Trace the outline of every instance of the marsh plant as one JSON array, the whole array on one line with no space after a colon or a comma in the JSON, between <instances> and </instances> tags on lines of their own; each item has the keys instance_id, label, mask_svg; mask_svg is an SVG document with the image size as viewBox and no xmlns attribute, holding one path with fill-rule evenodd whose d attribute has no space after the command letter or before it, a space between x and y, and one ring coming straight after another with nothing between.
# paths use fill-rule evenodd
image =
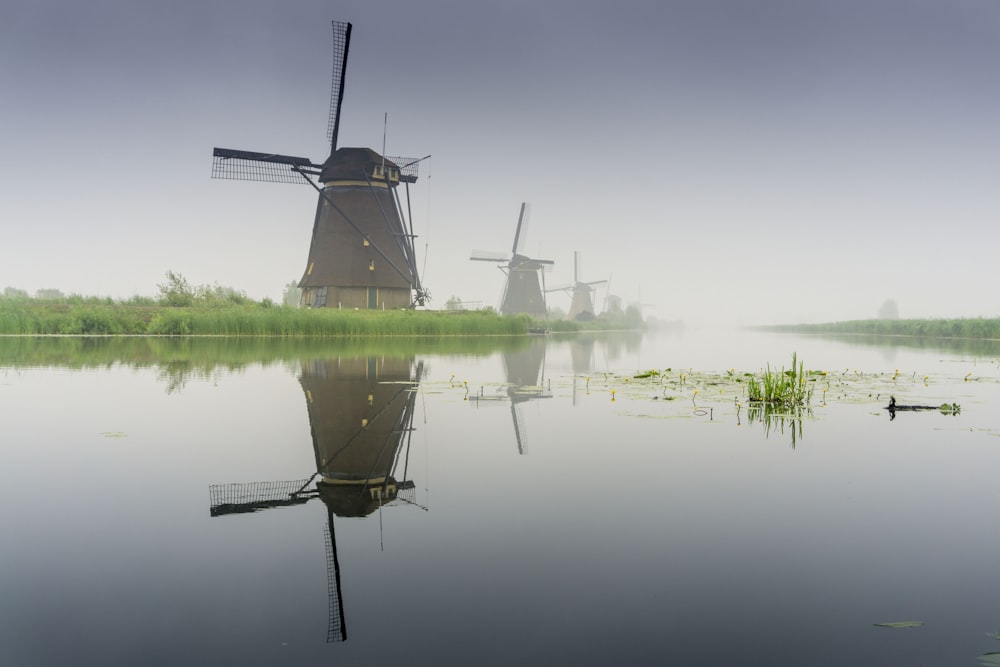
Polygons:
<instances>
[{"instance_id":1,"label":"marsh plant","mask_svg":"<svg viewBox=\"0 0 1000 667\"><path fill-rule=\"evenodd\" d=\"M769 365L766 370L759 375L752 375L747 378L746 385L747 397L750 402L759 402L778 407L792 408L805 406L810 402L813 389L809 384L807 375L804 369L804 364L797 359L797 354L793 352L791 369L772 370Z\"/></svg>"}]
</instances>

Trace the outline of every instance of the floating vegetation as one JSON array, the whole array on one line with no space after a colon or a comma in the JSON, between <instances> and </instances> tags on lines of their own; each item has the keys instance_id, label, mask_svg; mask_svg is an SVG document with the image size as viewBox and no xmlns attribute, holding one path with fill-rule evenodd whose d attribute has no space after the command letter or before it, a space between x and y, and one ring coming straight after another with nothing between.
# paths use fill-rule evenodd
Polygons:
<instances>
[{"instance_id":1,"label":"floating vegetation","mask_svg":"<svg viewBox=\"0 0 1000 667\"><path fill-rule=\"evenodd\" d=\"M981 665L994 666L1000 666L1000 652L989 652L982 655L978 658Z\"/></svg>"},{"instance_id":2,"label":"floating vegetation","mask_svg":"<svg viewBox=\"0 0 1000 667\"><path fill-rule=\"evenodd\" d=\"M873 625L877 627L898 628L910 628L919 627L925 624L921 621L901 621L897 622L892 622L876 623Z\"/></svg>"}]
</instances>

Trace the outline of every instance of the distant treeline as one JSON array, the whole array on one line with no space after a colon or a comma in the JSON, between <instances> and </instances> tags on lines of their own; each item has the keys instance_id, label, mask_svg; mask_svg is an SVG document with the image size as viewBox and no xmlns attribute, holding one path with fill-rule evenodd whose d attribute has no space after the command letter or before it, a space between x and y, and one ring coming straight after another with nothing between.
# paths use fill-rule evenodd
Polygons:
<instances>
[{"instance_id":1,"label":"distant treeline","mask_svg":"<svg viewBox=\"0 0 1000 667\"><path fill-rule=\"evenodd\" d=\"M940 338L959 338L989 340L1000 340L1000 319L975 318L961 319L880 319L837 322L817 324L779 325L756 328L762 330L793 333L835 334L897 336Z\"/></svg>"}]
</instances>

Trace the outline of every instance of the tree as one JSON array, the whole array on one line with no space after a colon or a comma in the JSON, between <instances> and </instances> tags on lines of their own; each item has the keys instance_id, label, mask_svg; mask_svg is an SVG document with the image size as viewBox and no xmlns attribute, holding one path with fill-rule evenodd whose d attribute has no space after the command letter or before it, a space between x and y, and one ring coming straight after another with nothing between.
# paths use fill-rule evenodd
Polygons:
<instances>
[{"instance_id":1,"label":"tree","mask_svg":"<svg viewBox=\"0 0 1000 667\"><path fill-rule=\"evenodd\" d=\"M293 280L286 284L283 293L282 301L283 305L291 307L298 307L300 303L302 293L302 289L298 287L298 281Z\"/></svg>"},{"instance_id":2,"label":"tree","mask_svg":"<svg viewBox=\"0 0 1000 667\"><path fill-rule=\"evenodd\" d=\"M22 289L7 286L3 289L3 298L14 300L30 299L28 292Z\"/></svg>"},{"instance_id":3,"label":"tree","mask_svg":"<svg viewBox=\"0 0 1000 667\"><path fill-rule=\"evenodd\" d=\"M39 300L47 300L56 301L65 299L65 295L60 290L52 288L44 288L42 289L38 289L35 294L35 298Z\"/></svg>"},{"instance_id":4,"label":"tree","mask_svg":"<svg viewBox=\"0 0 1000 667\"><path fill-rule=\"evenodd\" d=\"M460 299L456 295L452 295L445 303L445 310L450 311L461 310L463 309L463 305Z\"/></svg>"},{"instance_id":5,"label":"tree","mask_svg":"<svg viewBox=\"0 0 1000 667\"><path fill-rule=\"evenodd\" d=\"M899 314L898 307L894 299L889 298L885 301L878 310L878 319L889 320L894 320L899 319Z\"/></svg>"},{"instance_id":6,"label":"tree","mask_svg":"<svg viewBox=\"0 0 1000 667\"><path fill-rule=\"evenodd\" d=\"M195 295L194 291L188 282L181 274L168 270L166 273L167 283L157 285L159 292L159 301L165 305L180 307L193 305Z\"/></svg>"}]
</instances>

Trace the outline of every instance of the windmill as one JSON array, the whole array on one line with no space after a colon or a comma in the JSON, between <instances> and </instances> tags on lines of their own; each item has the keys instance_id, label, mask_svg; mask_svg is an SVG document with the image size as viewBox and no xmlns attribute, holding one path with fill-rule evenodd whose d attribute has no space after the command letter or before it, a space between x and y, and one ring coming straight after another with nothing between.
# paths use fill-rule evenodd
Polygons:
<instances>
[{"instance_id":1,"label":"windmill","mask_svg":"<svg viewBox=\"0 0 1000 667\"><path fill-rule=\"evenodd\" d=\"M338 139L347 63L352 27L350 23L333 21L334 62L327 136L330 143L329 157L320 165L302 157L219 148L213 150L212 178L309 184L319 193L306 268L298 285L303 290L300 305L311 307L338 307L362 309L391 308L424 305L429 295L420 282L415 255L412 216L406 215L397 190L401 182L405 187L407 212L411 211L409 185L417 180L420 159L386 157L369 148L338 148Z\"/></svg>"},{"instance_id":2,"label":"windmill","mask_svg":"<svg viewBox=\"0 0 1000 667\"><path fill-rule=\"evenodd\" d=\"M607 283L602 313L607 316L618 317L623 316L625 311L623 299L619 296L611 293L611 277L610 274Z\"/></svg>"},{"instance_id":3,"label":"windmill","mask_svg":"<svg viewBox=\"0 0 1000 667\"><path fill-rule=\"evenodd\" d=\"M574 251L574 284L570 286L554 288L547 291L565 291L571 294L571 305L567 317L572 320L591 320L596 317L593 299L594 286L610 282L605 280L586 282L580 281L580 251Z\"/></svg>"},{"instance_id":4,"label":"windmill","mask_svg":"<svg viewBox=\"0 0 1000 667\"><path fill-rule=\"evenodd\" d=\"M555 263L551 260L542 260L529 258L523 253L527 232L527 223L530 211L530 205L522 202L510 255L492 253L474 252L469 259L476 261L494 262L503 265L499 267L507 276L504 292L501 303L500 311L503 315L524 313L543 319L547 314L544 296L544 268Z\"/></svg>"},{"instance_id":5,"label":"windmill","mask_svg":"<svg viewBox=\"0 0 1000 667\"><path fill-rule=\"evenodd\" d=\"M346 641L347 636L334 517L366 517L385 506L404 503L426 509L415 502L415 483L407 478L416 394L423 368L419 362L413 375L412 358L369 357L303 361L300 382L306 398L317 471L308 479L215 485L210 487L210 513L212 517L251 513L270 508L300 505L318 497L327 507L327 520L324 527L329 605L328 642Z\"/></svg>"}]
</instances>

